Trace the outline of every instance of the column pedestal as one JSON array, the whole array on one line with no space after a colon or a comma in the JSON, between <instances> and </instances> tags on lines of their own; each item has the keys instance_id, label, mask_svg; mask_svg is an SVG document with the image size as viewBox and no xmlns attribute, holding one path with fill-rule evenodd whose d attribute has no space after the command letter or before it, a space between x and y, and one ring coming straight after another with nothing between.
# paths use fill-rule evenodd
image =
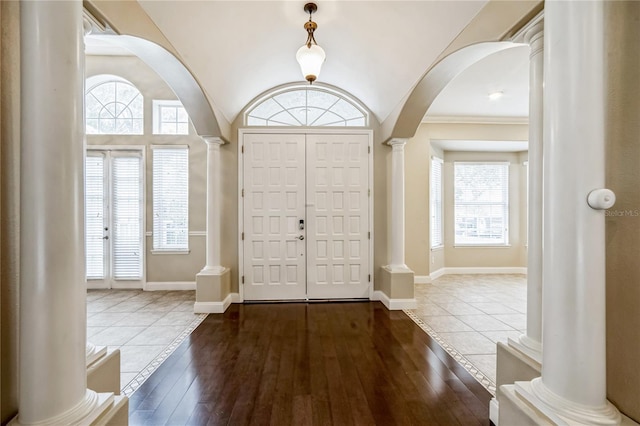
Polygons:
<instances>
[{"instance_id":1,"label":"column pedestal","mask_svg":"<svg viewBox=\"0 0 640 426\"><path fill-rule=\"evenodd\" d=\"M390 239L390 264L382 267L380 271L380 279L379 290L374 293L374 300L381 300L389 310L412 309L418 305L414 297L414 272L405 265L405 211L404 158L404 148L408 139L393 138L387 144L392 147L391 164L390 228L391 232Z\"/></svg>"},{"instance_id":2,"label":"column pedestal","mask_svg":"<svg viewBox=\"0 0 640 426\"><path fill-rule=\"evenodd\" d=\"M230 269L221 265L221 208L222 185L220 148L225 142L219 137L202 136L207 145L207 170L206 247L206 265L196 276L196 300L194 307L194 313L223 313L228 307L232 301L230 282Z\"/></svg>"}]
</instances>

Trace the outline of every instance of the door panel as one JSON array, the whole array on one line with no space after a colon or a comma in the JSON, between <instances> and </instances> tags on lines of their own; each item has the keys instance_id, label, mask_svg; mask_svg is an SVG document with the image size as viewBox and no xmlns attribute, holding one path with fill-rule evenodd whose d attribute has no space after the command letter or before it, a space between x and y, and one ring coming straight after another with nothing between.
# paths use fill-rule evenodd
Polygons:
<instances>
[{"instance_id":1,"label":"door panel","mask_svg":"<svg viewBox=\"0 0 640 426\"><path fill-rule=\"evenodd\" d=\"M307 295L309 299L324 298L368 298L370 285L368 280L369 270L369 183L368 135L307 135L307 213L307 244L308 270Z\"/></svg>"},{"instance_id":2,"label":"door panel","mask_svg":"<svg viewBox=\"0 0 640 426\"><path fill-rule=\"evenodd\" d=\"M244 258L245 270L244 299L252 300L304 299L306 295L306 274L305 241L298 238L305 235L299 228L299 221L304 219L304 194L305 170L304 135L267 135L247 134L244 138Z\"/></svg>"},{"instance_id":3,"label":"door panel","mask_svg":"<svg viewBox=\"0 0 640 426\"><path fill-rule=\"evenodd\" d=\"M87 284L89 288L142 288L144 257L143 226L143 164L141 151L97 150L87 150L85 166L85 231Z\"/></svg>"}]
</instances>

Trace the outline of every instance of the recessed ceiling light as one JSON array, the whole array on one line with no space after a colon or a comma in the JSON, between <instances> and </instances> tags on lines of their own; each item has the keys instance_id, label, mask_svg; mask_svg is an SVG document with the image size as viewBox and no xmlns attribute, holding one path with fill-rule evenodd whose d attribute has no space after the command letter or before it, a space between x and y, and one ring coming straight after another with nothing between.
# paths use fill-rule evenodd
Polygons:
<instances>
[{"instance_id":1,"label":"recessed ceiling light","mask_svg":"<svg viewBox=\"0 0 640 426\"><path fill-rule=\"evenodd\" d=\"M491 100L496 100L502 97L504 93L501 91L496 91L488 94L488 98Z\"/></svg>"}]
</instances>

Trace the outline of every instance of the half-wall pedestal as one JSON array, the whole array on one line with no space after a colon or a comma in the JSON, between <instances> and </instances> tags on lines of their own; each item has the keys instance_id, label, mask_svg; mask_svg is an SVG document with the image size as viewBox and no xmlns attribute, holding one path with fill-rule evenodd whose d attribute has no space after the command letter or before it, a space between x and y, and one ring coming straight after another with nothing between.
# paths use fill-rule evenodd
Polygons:
<instances>
[{"instance_id":1,"label":"half-wall pedestal","mask_svg":"<svg viewBox=\"0 0 640 426\"><path fill-rule=\"evenodd\" d=\"M222 194L220 149L224 142L220 137L202 136L207 145L207 197L206 220L206 265L196 277L196 300L194 307L194 313L223 313L231 303L230 286L230 269L221 266L221 242L220 238L221 230L221 198Z\"/></svg>"}]
</instances>

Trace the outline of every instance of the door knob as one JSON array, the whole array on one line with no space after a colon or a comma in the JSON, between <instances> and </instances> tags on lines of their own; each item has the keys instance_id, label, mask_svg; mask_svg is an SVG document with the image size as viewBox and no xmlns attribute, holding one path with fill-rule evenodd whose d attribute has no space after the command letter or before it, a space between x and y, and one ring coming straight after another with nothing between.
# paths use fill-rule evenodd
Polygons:
<instances>
[{"instance_id":1,"label":"door knob","mask_svg":"<svg viewBox=\"0 0 640 426\"><path fill-rule=\"evenodd\" d=\"M108 236L104 236L103 238L104 240L108 240L110 238Z\"/></svg>"},{"instance_id":2,"label":"door knob","mask_svg":"<svg viewBox=\"0 0 640 426\"><path fill-rule=\"evenodd\" d=\"M301 235L297 238L300 240L304 240L304 236L302 235Z\"/></svg>"}]
</instances>

